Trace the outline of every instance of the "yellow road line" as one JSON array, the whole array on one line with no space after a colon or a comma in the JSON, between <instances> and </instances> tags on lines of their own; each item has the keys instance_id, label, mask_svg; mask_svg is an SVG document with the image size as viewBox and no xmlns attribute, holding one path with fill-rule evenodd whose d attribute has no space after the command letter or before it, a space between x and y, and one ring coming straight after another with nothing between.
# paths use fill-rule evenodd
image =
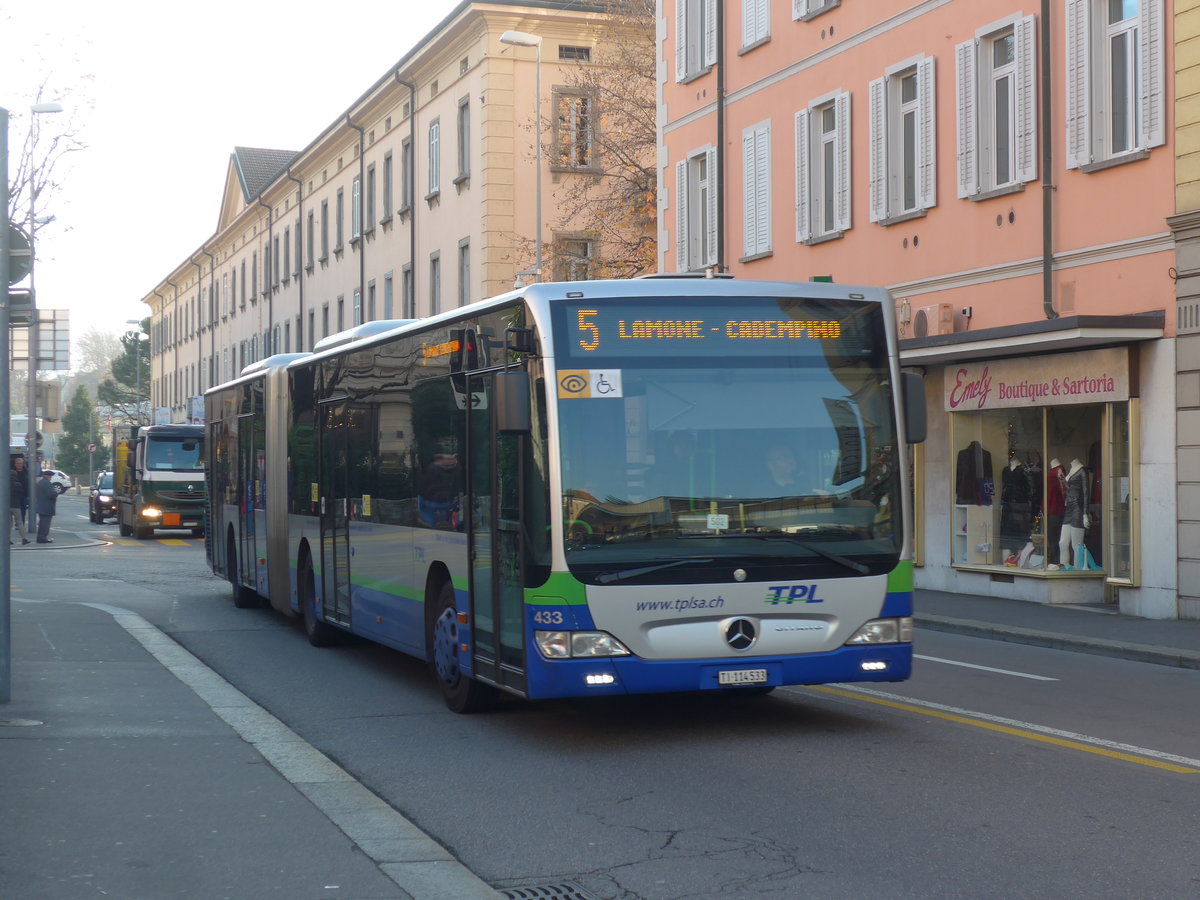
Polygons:
<instances>
[{"instance_id":1,"label":"yellow road line","mask_svg":"<svg viewBox=\"0 0 1200 900\"><path fill-rule=\"evenodd\" d=\"M805 689L957 723L1065 748L1076 750L1181 774L1200 774L1200 769L1189 767L1062 738L945 712L912 704L889 700L856 692L823 686L805 686Z\"/></svg>"}]
</instances>

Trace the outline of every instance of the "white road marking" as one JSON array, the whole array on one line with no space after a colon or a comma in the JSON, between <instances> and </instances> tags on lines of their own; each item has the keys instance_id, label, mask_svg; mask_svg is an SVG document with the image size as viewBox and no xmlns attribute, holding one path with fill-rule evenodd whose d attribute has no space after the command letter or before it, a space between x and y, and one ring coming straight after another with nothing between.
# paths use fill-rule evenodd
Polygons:
<instances>
[{"instance_id":1,"label":"white road marking","mask_svg":"<svg viewBox=\"0 0 1200 900\"><path fill-rule=\"evenodd\" d=\"M928 656L918 654L914 654L914 658L927 661L980 670L989 672L1042 681L1056 681L1060 679L1049 677L997 668Z\"/></svg>"},{"instance_id":2,"label":"white road marking","mask_svg":"<svg viewBox=\"0 0 1200 900\"><path fill-rule=\"evenodd\" d=\"M1200 760L1128 744L1026 722L955 707L849 684L838 684L838 688L848 692L973 719L1084 744L1200 769Z\"/></svg>"}]
</instances>

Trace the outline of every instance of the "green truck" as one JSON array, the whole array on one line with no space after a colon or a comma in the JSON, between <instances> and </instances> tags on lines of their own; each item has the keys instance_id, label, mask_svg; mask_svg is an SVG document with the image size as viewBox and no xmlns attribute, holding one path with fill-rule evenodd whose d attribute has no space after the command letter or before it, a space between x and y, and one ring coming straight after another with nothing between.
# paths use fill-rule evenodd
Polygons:
<instances>
[{"instance_id":1,"label":"green truck","mask_svg":"<svg viewBox=\"0 0 1200 900\"><path fill-rule=\"evenodd\" d=\"M114 484L118 526L121 535L144 539L152 536L158 529L189 529L196 536L203 536L206 499L203 444L204 428L198 425L151 425L132 428L128 438L117 441Z\"/></svg>"}]
</instances>

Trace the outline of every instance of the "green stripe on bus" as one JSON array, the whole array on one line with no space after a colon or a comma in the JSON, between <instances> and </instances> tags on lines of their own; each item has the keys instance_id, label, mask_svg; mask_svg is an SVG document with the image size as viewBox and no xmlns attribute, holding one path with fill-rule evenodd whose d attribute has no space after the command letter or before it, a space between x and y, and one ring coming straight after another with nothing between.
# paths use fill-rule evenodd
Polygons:
<instances>
[{"instance_id":1,"label":"green stripe on bus","mask_svg":"<svg viewBox=\"0 0 1200 900\"><path fill-rule=\"evenodd\" d=\"M913 562L909 560L901 560L888 576L887 587L887 593L910 593L913 588Z\"/></svg>"}]
</instances>

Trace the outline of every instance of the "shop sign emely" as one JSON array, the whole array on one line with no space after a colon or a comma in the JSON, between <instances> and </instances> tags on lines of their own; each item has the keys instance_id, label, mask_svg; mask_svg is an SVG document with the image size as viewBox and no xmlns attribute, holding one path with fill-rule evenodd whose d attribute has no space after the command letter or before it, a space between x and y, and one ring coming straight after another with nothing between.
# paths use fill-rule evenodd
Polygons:
<instances>
[{"instance_id":1,"label":"shop sign emely","mask_svg":"<svg viewBox=\"0 0 1200 900\"><path fill-rule=\"evenodd\" d=\"M947 366L945 373L945 410L955 412L1033 406L1048 406L1122 401L1129 399L1129 353L1125 346L1087 351L1017 359L1009 359Z\"/></svg>"}]
</instances>

